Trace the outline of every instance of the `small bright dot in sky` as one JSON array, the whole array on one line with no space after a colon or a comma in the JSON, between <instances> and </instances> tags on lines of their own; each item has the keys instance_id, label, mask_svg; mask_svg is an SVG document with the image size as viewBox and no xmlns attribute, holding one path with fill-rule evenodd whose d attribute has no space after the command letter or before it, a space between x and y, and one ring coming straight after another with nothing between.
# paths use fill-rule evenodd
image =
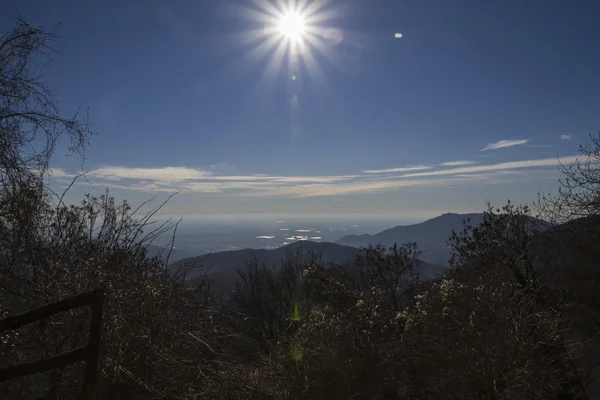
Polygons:
<instances>
[{"instance_id":1,"label":"small bright dot in sky","mask_svg":"<svg viewBox=\"0 0 600 400\"><path fill-rule=\"evenodd\" d=\"M403 36L403 34L401 33L395 33L394 37L397 38L402 38Z\"/></svg>"},{"instance_id":2,"label":"small bright dot in sky","mask_svg":"<svg viewBox=\"0 0 600 400\"><path fill-rule=\"evenodd\" d=\"M295 12L289 12L282 16L279 22L279 31L284 35L289 38L294 40L300 38L304 34L305 28L305 24L304 19L299 13Z\"/></svg>"}]
</instances>

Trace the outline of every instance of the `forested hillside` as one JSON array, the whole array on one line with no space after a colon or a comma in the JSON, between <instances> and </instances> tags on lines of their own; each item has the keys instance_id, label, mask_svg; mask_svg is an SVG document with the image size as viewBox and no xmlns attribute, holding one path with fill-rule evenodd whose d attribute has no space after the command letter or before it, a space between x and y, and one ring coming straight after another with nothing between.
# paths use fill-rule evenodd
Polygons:
<instances>
[{"instance_id":1,"label":"forested hillside","mask_svg":"<svg viewBox=\"0 0 600 400\"><path fill-rule=\"evenodd\" d=\"M299 241L273 250L261 249L249 249L211 253L183 259L169 264L169 270L173 273L191 266L201 266L200 270L192 268L187 276L191 279L203 274L210 280L212 292L216 296L227 298L236 281L240 279L240 272L244 270L249 263L256 263L263 267L277 272L289 259L295 259L299 262L308 263L308 259L324 267L342 267L351 270L356 269L356 259L365 253L364 249L324 242ZM446 269L442 266L424 262L420 259L416 262L418 266L418 274L420 279L428 280L436 277Z\"/></svg>"}]
</instances>

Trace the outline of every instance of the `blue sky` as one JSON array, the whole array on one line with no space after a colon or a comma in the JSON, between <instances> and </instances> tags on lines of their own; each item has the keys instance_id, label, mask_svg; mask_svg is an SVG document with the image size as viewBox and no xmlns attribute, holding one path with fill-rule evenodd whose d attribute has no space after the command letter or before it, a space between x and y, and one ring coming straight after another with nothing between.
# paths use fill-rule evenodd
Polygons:
<instances>
[{"instance_id":1,"label":"blue sky","mask_svg":"<svg viewBox=\"0 0 600 400\"><path fill-rule=\"evenodd\" d=\"M363 0L299 1L305 6L306 34L295 41L279 34L277 7L290 3L245 0L119 1L106 0L22 1L3 6L2 29L9 29L16 9L30 22L50 27L61 22L60 38L54 45L63 54L54 56L46 77L48 85L58 90L63 114L88 107L94 131L84 165L88 177L75 185L69 196L74 201L85 192L98 192L108 188L115 196L136 202L182 190L163 210L174 215L383 215L429 216L448 211L479 211L488 199L499 205L509 198L521 203L535 200L538 190L556 190L556 158L573 162L579 144L600 128L600 24L600 4L596 1ZM60 154L53 161L52 184L60 187L81 170L79 159Z\"/></svg>"}]
</instances>

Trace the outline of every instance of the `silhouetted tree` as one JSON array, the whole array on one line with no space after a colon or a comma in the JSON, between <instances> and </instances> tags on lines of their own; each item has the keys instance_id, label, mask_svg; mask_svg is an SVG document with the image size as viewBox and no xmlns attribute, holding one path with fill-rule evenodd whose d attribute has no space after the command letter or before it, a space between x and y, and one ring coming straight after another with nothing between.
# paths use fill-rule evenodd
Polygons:
<instances>
[{"instance_id":1,"label":"silhouetted tree","mask_svg":"<svg viewBox=\"0 0 600 400\"><path fill-rule=\"evenodd\" d=\"M0 217L11 219L4 207L16 197L23 198L22 191L27 191L29 196L32 191L40 189L41 174L45 172L57 144L64 138L70 141L69 150L82 153L88 138L91 133L85 121L76 116L68 119L60 114L55 95L43 82L42 64L44 60L48 60L52 50L50 46L58 30L48 32L19 18L14 29L0 36L0 185L2 189L0 193Z\"/></svg>"},{"instance_id":2,"label":"silhouetted tree","mask_svg":"<svg viewBox=\"0 0 600 400\"><path fill-rule=\"evenodd\" d=\"M598 396L600 392L600 366L597 361L600 357L600 300L598 296L600 289L600 271L598 267L600 256L600 135L591 137L579 149L581 156L572 164L561 164L560 169L561 175L559 191L555 194L540 194L536 207L539 215L550 223L550 228L544 237L546 258L552 259L556 265L556 272L554 280L554 286L563 290L572 306L569 313L573 326L569 334L578 338L585 345L578 362L590 377L591 386L590 390L591 396Z\"/></svg>"},{"instance_id":3,"label":"silhouetted tree","mask_svg":"<svg viewBox=\"0 0 600 400\"><path fill-rule=\"evenodd\" d=\"M70 140L70 151L81 152L90 133L85 122L77 118L65 118L60 113L53 92L45 86L37 68L52 49L48 46L55 35L19 19L15 28L0 38L0 303L3 314L15 314L100 286L106 289L107 294L97 394L98 398L185 398L209 391L214 384L210 373L216 350L210 343L216 329L210 319L210 298L207 286L199 281L189 282L185 272L165 274L165 259L147 257L146 247L158 236L173 228L172 222L158 224L153 219L160 206L142 216L126 202L118 204L108 194L98 197L86 196L79 205L67 205L44 184L43 177L58 142L63 138ZM87 338L88 310L80 309L51 317L2 336L2 366L18 363L52 355L81 346ZM31 398L70 399L78 393L82 375L82 365L73 366L43 374L11 380L0 385L0 398Z\"/></svg>"},{"instance_id":4,"label":"silhouetted tree","mask_svg":"<svg viewBox=\"0 0 600 400\"><path fill-rule=\"evenodd\" d=\"M399 311L402 304L402 300L418 281L418 266L420 262L418 258L421 254L416 243L409 243L400 245L395 244L391 247L387 248L381 245L369 246L363 249L358 258L357 262L361 277L365 281L369 287L378 287L389 302L394 311Z\"/></svg>"}]
</instances>

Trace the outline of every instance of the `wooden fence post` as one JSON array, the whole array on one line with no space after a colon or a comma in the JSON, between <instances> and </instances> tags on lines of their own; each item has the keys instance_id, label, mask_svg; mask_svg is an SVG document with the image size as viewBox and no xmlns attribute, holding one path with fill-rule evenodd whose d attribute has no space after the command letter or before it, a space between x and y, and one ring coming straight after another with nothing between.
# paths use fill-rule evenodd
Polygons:
<instances>
[{"instance_id":1,"label":"wooden fence post","mask_svg":"<svg viewBox=\"0 0 600 400\"><path fill-rule=\"evenodd\" d=\"M55 314L88 305L91 305L91 318L88 342L86 346L72 350L50 357L0 369L0 382L10 379L30 374L44 372L52 369L61 368L82 361L86 361L83 386L78 399L85 400L90 400L93 396L97 378L98 360L101 335L103 307L104 289L98 289L74 296L29 311L25 313L0 320L0 332L17 329L22 326L48 317Z\"/></svg>"}]
</instances>

